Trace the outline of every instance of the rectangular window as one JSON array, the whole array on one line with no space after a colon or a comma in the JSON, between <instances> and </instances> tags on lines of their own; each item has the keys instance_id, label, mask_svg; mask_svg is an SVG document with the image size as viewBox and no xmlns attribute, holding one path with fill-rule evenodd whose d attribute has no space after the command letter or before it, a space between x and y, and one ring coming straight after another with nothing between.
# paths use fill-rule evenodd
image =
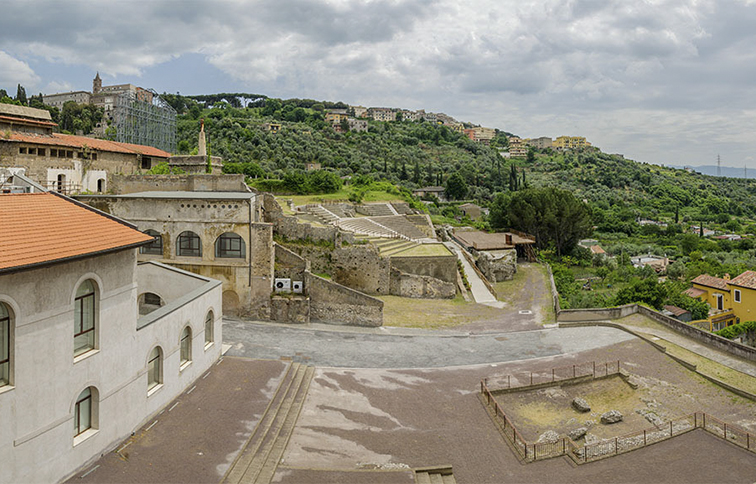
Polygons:
<instances>
[{"instance_id":1,"label":"rectangular window","mask_svg":"<svg viewBox=\"0 0 756 484\"><path fill-rule=\"evenodd\" d=\"M50 152L50 157L57 157L58 150L56 149L51 149Z\"/></svg>"},{"instance_id":2,"label":"rectangular window","mask_svg":"<svg viewBox=\"0 0 756 484\"><path fill-rule=\"evenodd\" d=\"M79 435L90 428L91 428L91 394L76 403L75 414L75 420L74 424L75 428L75 435Z\"/></svg>"},{"instance_id":3,"label":"rectangular window","mask_svg":"<svg viewBox=\"0 0 756 484\"><path fill-rule=\"evenodd\" d=\"M37 151L37 155L40 156L46 156L46 149L42 148L38 148Z\"/></svg>"},{"instance_id":4,"label":"rectangular window","mask_svg":"<svg viewBox=\"0 0 756 484\"><path fill-rule=\"evenodd\" d=\"M25 147L20 147L19 150L19 154L27 154L27 148Z\"/></svg>"},{"instance_id":5,"label":"rectangular window","mask_svg":"<svg viewBox=\"0 0 756 484\"><path fill-rule=\"evenodd\" d=\"M160 356L158 352L148 363L148 389L152 389L159 384L160 378L159 370Z\"/></svg>"},{"instance_id":6,"label":"rectangular window","mask_svg":"<svg viewBox=\"0 0 756 484\"><path fill-rule=\"evenodd\" d=\"M35 155L36 153L36 148L28 148L28 154L31 155Z\"/></svg>"},{"instance_id":7,"label":"rectangular window","mask_svg":"<svg viewBox=\"0 0 756 484\"><path fill-rule=\"evenodd\" d=\"M717 304L717 309L719 310L723 310L723 295L719 294L716 294Z\"/></svg>"},{"instance_id":8,"label":"rectangular window","mask_svg":"<svg viewBox=\"0 0 756 484\"><path fill-rule=\"evenodd\" d=\"M10 318L2 318L0 321L0 386L7 385L9 382L10 356Z\"/></svg>"},{"instance_id":9,"label":"rectangular window","mask_svg":"<svg viewBox=\"0 0 756 484\"><path fill-rule=\"evenodd\" d=\"M94 336L95 294L88 294L88 295L77 298L75 302L75 318L74 339L74 357L94 348Z\"/></svg>"},{"instance_id":10,"label":"rectangular window","mask_svg":"<svg viewBox=\"0 0 756 484\"><path fill-rule=\"evenodd\" d=\"M70 151L66 151L66 158L73 158L73 151L69 150Z\"/></svg>"},{"instance_id":11,"label":"rectangular window","mask_svg":"<svg viewBox=\"0 0 756 484\"><path fill-rule=\"evenodd\" d=\"M740 303L741 301L741 291L736 289L735 291L734 289L734 301Z\"/></svg>"},{"instance_id":12,"label":"rectangular window","mask_svg":"<svg viewBox=\"0 0 756 484\"><path fill-rule=\"evenodd\" d=\"M93 152L90 156L91 160L97 160L97 153Z\"/></svg>"},{"instance_id":13,"label":"rectangular window","mask_svg":"<svg viewBox=\"0 0 756 484\"><path fill-rule=\"evenodd\" d=\"M141 168L144 169L151 169L151 158L147 157L142 157L141 164Z\"/></svg>"}]
</instances>

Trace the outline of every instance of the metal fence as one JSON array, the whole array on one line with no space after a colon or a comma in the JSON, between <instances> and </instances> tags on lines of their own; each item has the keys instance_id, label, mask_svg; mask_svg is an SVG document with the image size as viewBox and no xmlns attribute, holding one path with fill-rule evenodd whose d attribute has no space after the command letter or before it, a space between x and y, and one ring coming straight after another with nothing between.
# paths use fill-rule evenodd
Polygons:
<instances>
[{"instance_id":1,"label":"metal fence","mask_svg":"<svg viewBox=\"0 0 756 484\"><path fill-rule=\"evenodd\" d=\"M509 375L497 378L491 378L491 383L499 384L500 390L524 388L531 386L553 383L562 382L574 379L586 377L599 378L620 373L621 365L619 360L602 363L591 362L555 368L544 372L532 372L515 375ZM485 381L486 385L490 384L488 377Z\"/></svg>"},{"instance_id":2,"label":"metal fence","mask_svg":"<svg viewBox=\"0 0 756 484\"><path fill-rule=\"evenodd\" d=\"M529 443L524 439L511 420L504 412L488 387L485 379L481 383L481 391L489 407L493 409L495 419L505 437L524 461L531 462L567 455L577 464L588 463L621 454L678 436L699 428L749 451L756 453L756 435L704 413L698 412L672 420L666 423L650 428L594 443L580 446L565 436L555 442L539 443ZM604 367L609 372L609 365ZM575 375L578 369L576 364Z\"/></svg>"}]
</instances>

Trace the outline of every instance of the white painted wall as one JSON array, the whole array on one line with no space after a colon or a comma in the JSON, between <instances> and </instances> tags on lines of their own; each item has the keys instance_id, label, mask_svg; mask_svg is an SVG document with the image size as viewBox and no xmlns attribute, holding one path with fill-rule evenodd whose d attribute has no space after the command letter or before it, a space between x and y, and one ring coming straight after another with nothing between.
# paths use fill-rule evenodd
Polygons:
<instances>
[{"instance_id":1,"label":"white painted wall","mask_svg":"<svg viewBox=\"0 0 756 484\"><path fill-rule=\"evenodd\" d=\"M124 251L12 274L0 275L0 300L10 306L14 314L12 351L13 359L11 386L0 387L0 482L54 482L62 480L90 460L113 447L179 394L219 358L221 343L221 287L218 281L206 280L204 293L194 288L195 297L187 301L181 298L172 302L176 308L138 331L136 248ZM74 293L79 284L86 279L93 279L98 287L98 349L73 360ZM88 386L95 386L99 395L99 428L74 446L73 414L76 397ZM148 397L146 367L149 353L156 344L163 349L163 386ZM192 363L179 372L179 337L186 323L193 327ZM215 316L214 344L204 349L204 318L211 308ZM189 276L173 268L164 268L163 283L182 285L188 276L197 282L197 275ZM160 266L150 266L149 270L155 273Z\"/></svg>"}]
</instances>

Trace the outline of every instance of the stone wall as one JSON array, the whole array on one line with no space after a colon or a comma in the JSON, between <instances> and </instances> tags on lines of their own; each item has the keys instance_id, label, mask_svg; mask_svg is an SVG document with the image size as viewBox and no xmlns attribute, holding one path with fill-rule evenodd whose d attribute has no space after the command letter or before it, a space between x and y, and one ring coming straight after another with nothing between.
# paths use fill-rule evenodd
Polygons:
<instances>
[{"instance_id":1,"label":"stone wall","mask_svg":"<svg viewBox=\"0 0 756 484\"><path fill-rule=\"evenodd\" d=\"M309 261L284 247L275 243L275 278L290 278L294 280L304 280L304 272L311 269Z\"/></svg>"},{"instance_id":2,"label":"stone wall","mask_svg":"<svg viewBox=\"0 0 756 484\"><path fill-rule=\"evenodd\" d=\"M245 192L250 190L245 183L243 174L185 174L183 175L111 175L110 186L110 192L117 194L137 193L147 191L197 191L206 192L210 191L219 192Z\"/></svg>"},{"instance_id":3,"label":"stone wall","mask_svg":"<svg viewBox=\"0 0 756 484\"><path fill-rule=\"evenodd\" d=\"M456 283L457 277L457 259L454 255L450 254L447 256L430 256L408 257L395 256L390 259L392 268L396 268L406 273L421 276L429 276L439 280L451 283Z\"/></svg>"},{"instance_id":4,"label":"stone wall","mask_svg":"<svg viewBox=\"0 0 756 484\"><path fill-rule=\"evenodd\" d=\"M304 324L310 323L310 311L311 303L309 298L305 297L291 297L275 296L271 298L271 315L270 319L274 321L283 323Z\"/></svg>"},{"instance_id":5,"label":"stone wall","mask_svg":"<svg viewBox=\"0 0 756 484\"><path fill-rule=\"evenodd\" d=\"M332 273L333 280L338 283L368 294L387 294L390 283L390 275L391 261L387 258L381 257L375 248L369 244L361 246L352 246L334 250L331 255Z\"/></svg>"},{"instance_id":6,"label":"stone wall","mask_svg":"<svg viewBox=\"0 0 756 484\"><path fill-rule=\"evenodd\" d=\"M310 315L311 321L329 323L375 327L383 325L383 301L369 296L349 288L306 272L305 284L310 298Z\"/></svg>"},{"instance_id":7,"label":"stone wall","mask_svg":"<svg viewBox=\"0 0 756 484\"><path fill-rule=\"evenodd\" d=\"M561 310L556 317L559 322L582 321L597 321L619 319L637 312L637 305L632 304L610 308L569 309Z\"/></svg>"},{"instance_id":8,"label":"stone wall","mask_svg":"<svg viewBox=\"0 0 756 484\"><path fill-rule=\"evenodd\" d=\"M265 221L274 225L274 230L275 234L285 239L294 241L299 240L309 240L315 242L323 241L333 244L339 248L343 243L354 244L355 240L353 234L340 231L336 226L319 226L306 223L300 223L299 218L285 214L279 204L271 194L265 193L260 195L260 202L262 206Z\"/></svg>"},{"instance_id":9,"label":"stone wall","mask_svg":"<svg viewBox=\"0 0 756 484\"><path fill-rule=\"evenodd\" d=\"M442 298L451 299L455 297L456 293L456 284L443 281L432 277L415 275L406 273L395 268L391 268L390 294L403 297L414 298L426 298L437 299Z\"/></svg>"},{"instance_id":10,"label":"stone wall","mask_svg":"<svg viewBox=\"0 0 756 484\"><path fill-rule=\"evenodd\" d=\"M486 251L478 252L476 264L483 274L490 282L494 283L513 279L514 274L517 272L517 253L513 248L508 250Z\"/></svg>"}]
</instances>

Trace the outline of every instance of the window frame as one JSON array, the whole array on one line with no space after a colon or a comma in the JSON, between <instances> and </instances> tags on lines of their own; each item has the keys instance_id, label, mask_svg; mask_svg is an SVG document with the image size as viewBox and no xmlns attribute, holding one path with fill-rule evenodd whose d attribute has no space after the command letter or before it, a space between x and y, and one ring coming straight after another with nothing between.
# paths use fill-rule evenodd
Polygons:
<instances>
[{"instance_id":1,"label":"window frame","mask_svg":"<svg viewBox=\"0 0 756 484\"><path fill-rule=\"evenodd\" d=\"M74 409L74 438L79 437L88 430L94 428L93 423L93 400L91 387L86 387L77 397ZM81 429L81 411L83 402L88 402L88 427ZM82 398L85 392L89 392L86 396Z\"/></svg>"},{"instance_id":2,"label":"window frame","mask_svg":"<svg viewBox=\"0 0 756 484\"><path fill-rule=\"evenodd\" d=\"M179 236L177 240L177 256L192 257L202 257L202 241L198 234L192 231L184 231ZM193 247L195 241L196 241L197 248Z\"/></svg>"},{"instance_id":3,"label":"window frame","mask_svg":"<svg viewBox=\"0 0 756 484\"><path fill-rule=\"evenodd\" d=\"M240 235L233 232L227 232L220 235L216 241L215 246L215 258L233 258L246 259L246 244L244 240ZM238 243L238 248L234 248L232 247L234 243Z\"/></svg>"},{"instance_id":4,"label":"window frame","mask_svg":"<svg viewBox=\"0 0 756 484\"><path fill-rule=\"evenodd\" d=\"M4 309L7 316L0 317L0 334L5 335L5 341L0 337L0 345L5 346L0 348L0 368L4 368L0 372L0 389L7 386L12 386L12 363L13 337L12 333L13 329L13 313L8 304L0 301L0 306ZM2 359L2 351L4 350L6 358Z\"/></svg>"},{"instance_id":5,"label":"window frame","mask_svg":"<svg viewBox=\"0 0 756 484\"><path fill-rule=\"evenodd\" d=\"M147 387L148 395L162 386L163 380L163 352L160 346L153 347L148 356L147 367ZM155 368L152 367L153 363L156 365ZM153 381L153 375L156 376ZM151 355L155 352L155 356Z\"/></svg>"},{"instance_id":6,"label":"window frame","mask_svg":"<svg viewBox=\"0 0 756 484\"><path fill-rule=\"evenodd\" d=\"M180 336L179 344L180 350L180 370L182 370L192 362L192 332L191 327L188 325L184 327Z\"/></svg>"},{"instance_id":7,"label":"window frame","mask_svg":"<svg viewBox=\"0 0 756 484\"><path fill-rule=\"evenodd\" d=\"M205 349L209 348L214 342L214 314L211 309L207 314L205 319L204 326L204 331Z\"/></svg>"},{"instance_id":8,"label":"window frame","mask_svg":"<svg viewBox=\"0 0 756 484\"><path fill-rule=\"evenodd\" d=\"M97 345L96 339L97 317L97 286L92 279L86 279L77 286L77 294L81 286L89 282L92 287L91 292L79 296L75 296L74 303L74 358L77 358L87 353L96 349ZM91 328L84 329L85 301L91 300ZM82 351L78 351L76 345L76 339L86 334L88 341L91 337L91 342Z\"/></svg>"},{"instance_id":9,"label":"window frame","mask_svg":"<svg viewBox=\"0 0 756 484\"><path fill-rule=\"evenodd\" d=\"M162 234L152 229L146 229L143 233L154 237L154 241L149 244L144 245L140 246L139 253L146 255L163 255L163 239Z\"/></svg>"},{"instance_id":10,"label":"window frame","mask_svg":"<svg viewBox=\"0 0 756 484\"><path fill-rule=\"evenodd\" d=\"M741 292L739 289L735 289L734 292L734 301L738 303L741 303L742 301L742 297Z\"/></svg>"}]
</instances>

